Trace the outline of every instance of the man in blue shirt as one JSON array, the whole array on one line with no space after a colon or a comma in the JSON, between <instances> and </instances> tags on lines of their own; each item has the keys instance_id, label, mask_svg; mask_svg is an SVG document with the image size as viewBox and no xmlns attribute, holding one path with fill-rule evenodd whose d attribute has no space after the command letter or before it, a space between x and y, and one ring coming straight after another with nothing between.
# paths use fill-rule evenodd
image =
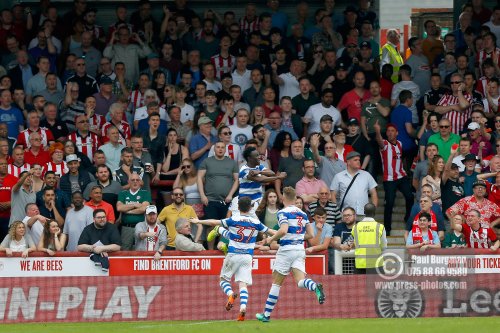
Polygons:
<instances>
[{"instance_id":1,"label":"man in blue shirt","mask_svg":"<svg viewBox=\"0 0 500 333\"><path fill-rule=\"evenodd\" d=\"M203 116L198 119L199 133L193 136L189 143L189 151L191 158L194 162L197 169L204 160L208 157L208 154L212 145L218 141L216 137L211 134L212 126L212 121L209 117Z\"/></svg>"},{"instance_id":2,"label":"man in blue shirt","mask_svg":"<svg viewBox=\"0 0 500 333\"><path fill-rule=\"evenodd\" d=\"M15 138L20 134L18 133L24 129L23 122L23 116L20 110L12 106L11 107L12 99L12 93L7 89L3 89L5 90L0 90L0 122L6 123L8 128L8 137L13 137Z\"/></svg>"},{"instance_id":3,"label":"man in blue shirt","mask_svg":"<svg viewBox=\"0 0 500 333\"><path fill-rule=\"evenodd\" d=\"M416 132L412 125L412 113L410 109L413 103L413 96L410 90L402 90L399 96L400 105L395 108L391 113L390 118L390 122L396 125L398 130L397 140L401 142L403 150L403 157L405 161L405 170L410 170L414 158L419 151L415 142Z\"/></svg>"}]
</instances>

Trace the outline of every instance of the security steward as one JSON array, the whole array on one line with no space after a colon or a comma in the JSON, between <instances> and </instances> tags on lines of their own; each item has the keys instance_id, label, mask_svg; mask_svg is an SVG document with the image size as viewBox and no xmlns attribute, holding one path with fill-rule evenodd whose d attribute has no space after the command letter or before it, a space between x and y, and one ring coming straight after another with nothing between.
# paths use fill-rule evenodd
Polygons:
<instances>
[{"instance_id":1,"label":"security steward","mask_svg":"<svg viewBox=\"0 0 500 333\"><path fill-rule=\"evenodd\" d=\"M372 274L383 273L383 261L382 252L387 246L386 232L383 224L379 223L374 219L376 207L373 204L369 203L364 206L365 217L354 226L352 230L352 234L354 239L355 251L355 274Z\"/></svg>"}]
</instances>

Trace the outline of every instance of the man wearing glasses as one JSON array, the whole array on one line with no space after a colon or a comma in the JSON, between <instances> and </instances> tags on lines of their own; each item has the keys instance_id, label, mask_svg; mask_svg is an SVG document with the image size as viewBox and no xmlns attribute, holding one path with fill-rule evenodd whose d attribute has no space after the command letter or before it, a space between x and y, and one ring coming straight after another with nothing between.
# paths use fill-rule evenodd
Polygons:
<instances>
[{"instance_id":1,"label":"man wearing glasses","mask_svg":"<svg viewBox=\"0 0 500 333\"><path fill-rule=\"evenodd\" d=\"M146 208L152 202L151 193L148 191L141 189L143 183L140 175L136 173L132 173L129 177L128 181L130 188L121 192L118 197L117 208L118 212L122 213L121 222L121 237L122 249L125 251L133 250L134 246L135 230L136 224L143 221Z\"/></svg>"},{"instance_id":2,"label":"man wearing glasses","mask_svg":"<svg viewBox=\"0 0 500 333\"><path fill-rule=\"evenodd\" d=\"M94 222L85 227L82 232L78 241L78 245L77 249L78 251L91 253L90 259L95 262L96 266L101 266L103 271L107 272L109 269L108 253L113 252L120 251L121 245L120 235L116 226L107 222L105 210L97 209L93 212Z\"/></svg>"},{"instance_id":3,"label":"man wearing glasses","mask_svg":"<svg viewBox=\"0 0 500 333\"><path fill-rule=\"evenodd\" d=\"M438 103L435 109L435 112L440 114L449 119L451 126L451 131L456 134L463 128L465 123L470 116L470 105L472 98L470 94L464 91L465 89L464 79L462 75L458 73L454 73L451 77L450 81L452 93L444 95Z\"/></svg>"},{"instance_id":4,"label":"man wearing glasses","mask_svg":"<svg viewBox=\"0 0 500 333\"><path fill-rule=\"evenodd\" d=\"M439 133L434 134L429 137L428 143L432 143L436 144L438 148L438 153L444 158L442 159L447 161L451 153L451 149L452 145L460 143L460 136L456 134L451 132L451 123L449 119L444 118L439 121Z\"/></svg>"},{"instance_id":5,"label":"man wearing glasses","mask_svg":"<svg viewBox=\"0 0 500 333\"><path fill-rule=\"evenodd\" d=\"M180 187L175 187L172 192L172 204L169 205L163 208L158 217L158 221L166 225L168 236L168 242L165 248L167 250L175 250L175 240L177 235L176 224L177 220L181 218L188 219L193 218L197 219L197 216L192 206L186 204L185 201L184 190ZM195 229L196 235L194 239L195 243L199 241L203 227L199 227Z\"/></svg>"}]
</instances>

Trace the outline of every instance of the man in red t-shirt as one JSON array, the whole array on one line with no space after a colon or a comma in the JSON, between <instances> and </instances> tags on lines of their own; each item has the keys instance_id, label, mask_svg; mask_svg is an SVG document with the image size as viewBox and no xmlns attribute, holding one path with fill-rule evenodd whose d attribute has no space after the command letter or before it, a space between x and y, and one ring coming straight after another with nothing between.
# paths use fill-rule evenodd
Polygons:
<instances>
[{"instance_id":1,"label":"man in red t-shirt","mask_svg":"<svg viewBox=\"0 0 500 333\"><path fill-rule=\"evenodd\" d=\"M477 176L478 179L483 180L485 181L488 200L492 201L494 203L498 206L500 207L500 171L496 172L484 173L482 174ZM495 179L495 183L493 183L487 180L491 178Z\"/></svg>"},{"instance_id":2,"label":"man in red t-shirt","mask_svg":"<svg viewBox=\"0 0 500 333\"><path fill-rule=\"evenodd\" d=\"M0 157L0 240L4 239L8 232L9 222L11 210L11 194L13 186L18 182L18 178L8 174L8 164L6 159Z\"/></svg>"},{"instance_id":3,"label":"man in red t-shirt","mask_svg":"<svg viewBox=\"0 0 500 333\"><path fill-rule=\"evenodd\" d=\"M467 217L466 224L456 224L452 218L451 223L451 227L455 230L464 234L466 243L468 247L473 248L490 248L491 251L497 251L500 245L500 242L492 228L485 228L481 226L480 221L481 213L477 210L473 209L469 211Z\"/></svg>"}]
</instances>

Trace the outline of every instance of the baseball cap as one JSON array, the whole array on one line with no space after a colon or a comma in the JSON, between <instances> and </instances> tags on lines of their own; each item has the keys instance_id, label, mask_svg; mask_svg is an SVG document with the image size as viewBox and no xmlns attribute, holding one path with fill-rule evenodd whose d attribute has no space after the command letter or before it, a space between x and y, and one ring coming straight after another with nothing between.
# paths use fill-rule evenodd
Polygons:
<instances>
[{"instance_id":1,"label":"baseball cap","mask_svg":"<svg viewBox=\"0 0 500 333\"><path fill-rule=\"evenodd\" d=\"M397 132L398 130L398 129L396 125L392 123L388 123L386 126L386 130L387 129L391 127L395 129Z\"/></svg>"},{"instance_id":2,"label":"baseball cap","mask_svg":"<svg viewBox=\"0 0 500 333\"><path fill-rule=\"evenodd\" d=\"M487 187L485 182L482 180L478 180L474 182L472 186L473 188L477 186L482 186L486 188Z\"/></svg>"},{"instance_id":3,"label":"baseball cap","mask_svg":"<svg viewBox=\"0 0 500 333\"><path fill-rule=\"evenodd\" d=\"M147 59L152 59L159 58L159 57L158 53L154 52L153 52L149 54L148 53Z\"/></svg>"},{"instance_id":4,"label":"baseball cap","mask_svg":"<svg viewBox=\"0 0 500 333\"><path fill-rule=\"evenodd\" d=\"M476 122L471 122L468 126L468 130L472 130L470 131L480 129L480 125Z\"/></svg>"},{"instance_id":5,"label":"baseball cap","mask_svg":"<svg viewBox=\"0 0 500 333\"><path fill-rule=\"evenodd\" d=\"M359 126L359 121L355 118L350 118L347 124L349 126L354 125Z\"/></svg>"},{"instance_id":6,"label":"baseball cap","mask_svg":"<svg viewBox=\"0 0 500 333\"><path fill-rule=\"evenodd\" d=\"M146 207L145 214L147 215L151 213L155 213L155 214L157 213L157 209L155 205L150 205Z\"/></svg>"},{"instance_id":7,"label":"baseball cap","mask_svg":"<svg viewBox=\"0 0 500 333\"><path fill-rule=\"evenodd\" d=\"M335 69L338 70L347 70L347 67L345 63L341 62L339 62L338 64L337 62Z\"/></svg>"},{"instance_id":8,"label":"baseball cap","mask_svg":"<svg viewBox=\"0 0 500 333\"><path fill-rule=\"evenodd\" d=\"M212 121L209 117L205 116L203 116L199 118L198 122L198 126L205 124L212 123Z\"/></svg>"},{"instance_id":9,"label":"baseball cap","mask_svg":"<svg viewBox=\"0 0 500 333\"><path fill-rule=\"evenodd\" d=\"M450 167L452 169L459 169L459 167L456 163L452 163Z\"/></svg>"},{"instance_id":10,"label":"baseball cap","mask_svg":"<svg viewBox=\"0 0 500 333\"><path fill-rule=\"evenodd\" d=\"M334 129L334 133L335 135L343 133L346 134L346 132L343 128L339 127L337 127Z\"/></svg>"},{"instance_id":11,"label":"baseball cap","mask_svg":"<svg viewBox=\"0 0 500 333\"><path fill-rule=\"evenodd\" d=\"M100 81L100 84L112 84L113 82L109 77L105 76L103 76Z\"/></svg>"},{"instance_id":12,"label":"baseball cap","mask_svg":"<svg viewBox=\"0 0 500 333\"><path fill-rule=\"evenodd\" d=\"M347 154L346 159L347 160L349 160L355 157L359 157L361 156L360 153L359 153L355 151L351 151L351 152Z\"/></svg>"},{"instance_id":13,"label":"baseball cap","mask_svg":"<svg viewBox=\"0 0 500 333\"><path fill-rule=\"evenodd\" d=\"M330 115L326 114L328 115L324 115L320 118L320 122L328 121L333 122L333 118Z\"/></svg>"},{"instance_id":14,"label":"baseball cap","mask_svg":"<svg viewBox=\"0 0 500 333\"><path fill-rule=\"evenodd\" d=\"M360 44L360 48L367 48L372 49L372 47L370 43L371 42L365 41L364 41Z\"/></svg>"},{"instance_id":15,"label":"baseball cap","mask_svg":"<svg viewBox=\"0 0 500 333\"><path fill-rule=\"evenodd\" d=\"M66 163L69 163L73 161L80 161L80 158L75 154L70 154L66 156Z\"/></svg>"}]
</instances>

